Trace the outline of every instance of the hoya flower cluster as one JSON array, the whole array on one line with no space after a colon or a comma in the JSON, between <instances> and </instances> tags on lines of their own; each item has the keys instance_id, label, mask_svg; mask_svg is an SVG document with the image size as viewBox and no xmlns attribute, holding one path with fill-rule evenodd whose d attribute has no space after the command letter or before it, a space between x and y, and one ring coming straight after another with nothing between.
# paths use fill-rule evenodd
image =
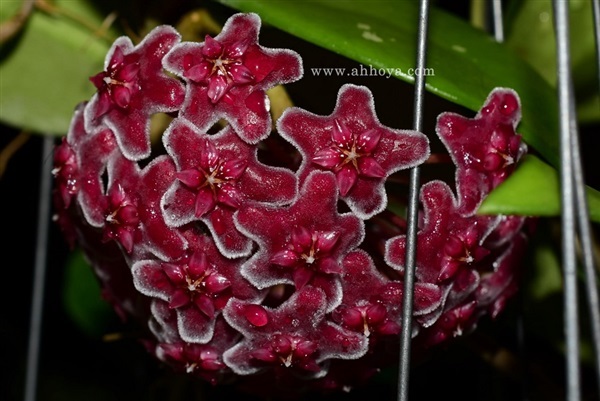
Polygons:
<instances>
[{"instance_id":1,"label":"hoya flower cluster","mask_svg":"<svg viewBox=\"0 0 600 401\"><path fill-rule=\"evenodd\" d=\"M386 185L389 177L426 161L430 154L428 137L419 132L385 127L376 117L372 93L365 86L343 85L332 113L324 117L296 107L288 108L272 127L267 89L299 80L303 72L300 56L291 50L266 48L258 44L260 21L256 14L236 14L227 21L221 33L200 43L183 41L172 26L157 26L135 47L127 37L118 38L106 57L104 70L90 79L98 93L77 107L67 136L56 150L54 162L56 217L68 238L83 249L101 283L104 295L124 318L135 318L148 332L142 339L151 353L174 368L216 383L235 377L257 384L261 377L290 387L347 388L383 366L400 333L406 240L403 217L389 212ZM421 189L422 215L418 234L413 332L417 346L425 348L473 329L482 314L496 315L516 289L519 260L525 246L524 218L513 216L480 216L475 213L485 196L510 174L526 149L515 129L521 116L518 97L512 90L495 89L474 120L449 113L438 116L437 132L456 165L455 189L441 181L426 182ZM158 112L173 117L162 137L163 151L154 156L150 138L151 117ZM264 164L279 150L266 139L274 134L290 143L301 157L299 167L292 154L277 154L278 166Z\"/></svg>"}]
</instances>

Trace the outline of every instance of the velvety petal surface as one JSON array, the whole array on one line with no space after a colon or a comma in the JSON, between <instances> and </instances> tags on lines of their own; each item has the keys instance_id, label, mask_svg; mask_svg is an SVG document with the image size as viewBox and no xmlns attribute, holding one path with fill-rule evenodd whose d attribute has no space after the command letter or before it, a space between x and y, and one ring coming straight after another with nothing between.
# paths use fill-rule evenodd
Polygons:
<instances>
[{"instance_id":1,"label":"velvety petal surface","mask_svg":"<svg viewBox=\"0 0 600 401\"><path fill-rule=\"evenodd\" d=\"M105 60L104 71L91 78L92 83L97 87L98 91L91 99L85 110L85 126L88 131L102 124L107 126L112 130L123 153L129 160L140 160L150 155L150 117L158 112L168 113L178 110L184 99L184 87L182 83L165 73L162 66L162 59L169 50L180 41L180 34L171 26L162 25L153 29L138 45L134 46L128 37L120 37L115 41Z\"/></svg>"},{"instance_id":2,"label":"velvety petal surface","mask_svg":"<svg viewBox=\"0 0 600 401\"><path fill-rule=\"evenodd\" d=\"M329 170L336 174L340 191L340 196L357 216L367 219L382 211L387 206L387 197L384 186L387 177L394 172L415 166L425 161L429 155L429 142L425 135L416 131L392 129L381 124L377 117L372 94L367 87L345 84L339 91L334 111L328 116L320 116L299 108L291 108L286 110L278 122L277 127L281 135L299 149L302 154L303 160L298 172L301 182L314 170Z\"/></svg>"},{"instance_id":3,"label":"velvety petal surface","mask_svg":"<svg viewBox=\"0 0 600 401\"><path fill-rule=\"evenodd\" d=\"M262 299L261 293L244 280L240 275L240 266L243 260L238 259L230 260L221 255L211 237L194 235L188 232L190 247L185 256L174 262L163 262L152 259L139 261L132 265L133 280L137 289L145 295L165 301L176 312L178 333L184 341L196 343L206 343L212 339L216 319L227 302L234 295L239 299L255 301Z\"/></svg>"},{"instance_id":4,"label":"velvety petal surface","mask_svg":"<svg viewBox=\"0 0 600 401\"><path fill-rule=\"evenodd\" d=\"M240 208L235 217L237 228L258 244L258 250L242 267L242 275L259 288L265 288L279 284L294 284L297 288L309 284L316 278L322 280L322 288L328 296L326 309L331 310L341 302L339 287L339 273L331 273L331 267L324 267L323 260L330 261L338 266L337 271L343 272L342 258L362 242L364 235L364 229L362 221L351 213L341 214L337 212L338 197L335 176L329 172L314 171L306 180L297 198L291 206L281 207L253 205ZM329 244L324 251L317 247L319 237L325 233L335 233L335 245ZM296 255L295 263L280 262L285 258L281 252L288 250Z\"/></svg>"},{"instance_id":5,"label":"velvety petal surface","mask_svg":"<svg viewBox=\"0 0 600 401\"><path fill-rule=\"evenodd\" d=\"M244 336L244 340L224 353L224 362L237 374L251 374L266 369L294 370L295 374L307 377L318 377L326 373L326 366L322 362L330 358L357 359L367 351L367 339L360 334L345 329L325 319L325 295L322 290L307 285L277 308L272 308L259 306L264 312L265 322L259 326L253 324L251 304L235 300L231 300L223 312L227 322Z\"/></svg>"},{"instance_id":6,"label":"velvety petal surface","mask_svg":"<svg viewBox=\"0 0 600 401\"><path fill-rule=\"evenodd\" d=\"M443 113L438 116L436 131L438 135L447 148L457 168L456 177L457 189L461 213L465 215L472 213L477 209L486 195L508 177L514 170L521 156L526 152L527 148L515 130L521 118L520 101L518 96L513 90L504 88L496 88L490 94L482 107L475 117L471 119L454 113Z\"/></svg>"},{"instance_id":7,"label":"velvety petal surface","mask_svg":"<svg viewBox=\"0 0 600 401\"><path fill-rule=\"evenodd\" d=\"M257 14L237 14L228 19L220 33L212 39L209 35L203 43L184 42L174 47L163 61L166 69L182 78L186 83L186 97L180 114L195 124L201 130L207 130L220 119L225 119L232 125L236 133L246 142L255 144L266 137L271 131L271 121L269 101L265 92L276 85L294 82L302 76L303 72L300 56L292 50L265 48L258 43L261 21Z\"/></svg>"},{"instance_id":8,"label":"velvety petal surface","mask_svg":"<svg viewBox=\"0 0 600 401\"><path fill-rule=\"evenodd\" d=\"M257 148L242 141L229 126L217 134L210 136L199 132L195 126L182 119L177 119L167 130L163 138L165 147L177 167L178 174L165 194L161 204L165 220L170 226L177 227L200 219L207 225L214 237L221 252L230 257L246 256L251 250L251 240L238 231L233 223L233 215L240 205L257 202L278 205L290 203L297 193L297 180L291 170L264 165L257 160ZM196 208L200 199L202 205L200 209ZM190 178L190 172L195 172L194 179Z\"/></svg>"}]
</instances>

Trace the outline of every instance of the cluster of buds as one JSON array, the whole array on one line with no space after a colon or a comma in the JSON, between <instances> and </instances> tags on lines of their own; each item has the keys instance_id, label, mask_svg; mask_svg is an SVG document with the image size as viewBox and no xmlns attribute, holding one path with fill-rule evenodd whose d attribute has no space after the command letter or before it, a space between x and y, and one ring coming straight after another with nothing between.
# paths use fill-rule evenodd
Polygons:
<instances>
[{"instance_id":1,"label":"cluster of buds","mask_svg":"<svg viewBox=\"0 0 600 401\"><path fill-rule=\"evenodd\" d=\"M200 42L183 42L174 27L157 26L135 47L126 36L116 40L105 59L105 70L91 78L98 93L77 107L67 136L56 149L54 162L56 218L70 242L83 250L99 280L105 297L124 319L136 319L148 334L142 339L150 353L175 369L217 383L234 377L257 384L262 377L288 388L346 389L375 373L388 359L389 349L397 344L401 326L406 239L404 218L389 211L386 187L390 177L425 162L430 156L428 136L413 130L398 130L381 125L376 115L373 96L367 87L346 84L340 89L334 110L326 117L292 106L273 125L266 90L301 79L303 71L300 55L291 50L266 48L258 44L260 20L256 14L236 14L227 21L221 33ZM515 216L483 216L475 214L483 199L511 173L526 149L515 129L520 119L519 99L512 89L494 89L474 119L446 112L438 117L436 131L456 165L455 191L440 179L425 183L421 190L422 209L418 228L412 333L416 346L426 348L474 329L481 315L497 316L518 286L519 264L526 242L526 218ZM172 117L162 136L162 150L152 154L150 120L158 112ZM278 150L266 138L275 136L295 148L296 155L277 153L278 166L265 163Z\"/></svg>"}]
</instances>

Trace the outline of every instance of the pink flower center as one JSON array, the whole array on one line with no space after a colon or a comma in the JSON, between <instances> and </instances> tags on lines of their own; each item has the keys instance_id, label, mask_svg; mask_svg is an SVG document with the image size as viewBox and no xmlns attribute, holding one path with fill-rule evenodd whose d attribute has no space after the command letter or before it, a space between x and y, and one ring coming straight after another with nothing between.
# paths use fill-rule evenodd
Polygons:
<instances>
[{"instance_id":1,"label":"pink flower center","mask_svg":"<svg viewBox=\"0 0 600 401\"><path fill-rule=\"evenodd\" d=\"M310 357L316 350L316 344L301 337L297 336L277 335L272 341L271 346L274 352L278 357L282 365L286 367L291 367L295 359L303 360Z\"/></svg>"},{"instance_id":2,"label":"pink flower center","mask_svg":"<svg viewBox=\"0 0 600 401\"><path fill-rule=\"evenodd\" d=\"M442 262L442 267L438 277L438 281L446 280L455 275L461 266L471 265L479 261L489 254L489 250L479 245L479 238L475 230L467 230L466 232L458 235L449 235L444 246L443 250L445 258Z\"/></svg>"},{"instance_id":3,"label":"pink flower center","mask_svg":"<svg viewBox=\"0 0 600 401\"><path fill-rule=\"evenodd\" d=\"M318 231L311 232L303 227L298 227L292 234L286 249L274 255L272 262L279 265L288 267L295 266L302 266L316 270L320 270L325 266L320 266L322 262L331 256L332 250L336 243L339 237L338 232Z\"/></svg>"},{"instance_id":4,"label":"pink flower center","mask_svg":"<svg viewBox=\"0 0 600 401\"><path fill-rule=\"evenodd\" d=\"M274 254L271 259L271 263L284 267L294 269L293 278L295 286L299 289L308 283L316 273L332 274L341 272L341 267L333 255L333 250L339 239L339 233L332 231L315 231L311 233L309 230L303 227L298 227L293 231L286 248Z\"/></svg>"},{"instance_id":5,"label":"pink flower center","mask_svg":"<svg viewBox=\"0 0 600 401\"><path fill-rule=\"evenodd\" d=\"M171 295L169 307L174 308L178 308L192 303L196 305L200 311L210 318L214 316L215 308L213 303L213 299L229 287L231 283L228 279L210 268L205 255L201 254L195 254L191 259L189 264L180 265L164 264L163 269L169 279L174 284L175 289Z\"/></svg>"},{"instance_id":6,"label":"pink flower center","mask_svg":"<svg viewBox=\"0 0 600 401\"><path fill-rule=\"evenodd\" d=\"M109 209L105 218L106 222L115 226L122 226L135 227L139 222L139 218L135 204L131 198L126 195L121 185L116 185L109 195Z\"/></svg>"},{"instance_id":7,"label":"pink flower center","mask_svg":"<svg viewBox=\"0 0 600 401\"><path fill-rule=\"evenodd\" d=\"M499 125L492 135L490 143L483 161L483 168L487 171L491 172L508 168L516 163L517 159L521 140L520 136L515 134L514 129L507 125Z\"/></svg>"},{"instance_id":8,"label":"pink flower center","mask_svg":"<svg viewBox=\"0 0 600 401\"><path fill-rule=\"evenodd\" d=\"M185 77L197 83L205 82L208 86L208 96L213 104L218 102L224 96L225 96L231 87L237 85L243 85L254 81L255 77L251 72L243 63L242 59L247 47L243 42L237 42L226 46L207 35L201 53L202 57L202 61L197 64L192 61L191 56L186 57L185 64L189 66L184 73Z\"/></svg>"},{"instance_id":9,"label":"pink flower center","mask_svg":"<svg viewBox=\"0 0 600 401\"><path fill-rule=\"evenodd\" d=\"M106 70L90 78L92 82L98 90L101 98L100 114L107 112L110 107L109 103L114 104L121 108L128 108L132 96L139 88L137 77L140 65L136 62L126 62L125 56L120 48L116 47L111 61Z\"/></svg>"},{"instance_id":10,"label":"pink flower center","mask_svg":"<svg viewBox=\"0 0 600 401\"><path fill-rule=\"evenodd\" d=\"M363 306L358 306L350 308L342 308L338 313L338 318L345 326L354 330L362 332L367 338L371 334L376 326L384 322L386 318L387 314L386 308L380 304L370 304L370 303Z\"/></svg>"},{"instance_id":11,"label":"pink flower center","mask_svg":"<svg viewBox=\"0 0 600 401\"><path fill-rule=\"evenodd\" d=\"M195 213L196 217L201 217L213 210L218 203L234 208L237 208L241 204L242 196L236 184L237 181L245 171L247 165L247 161L243 159L224 159L220 156L218 150L208 141L204 141L204 148L201 153L199 163L196 167L181 171L177 174L177 178L187 187L197 192L196 198Z\"/></svg>"},{"instance_id":12,"label":"pink flower center","mask_svg":"<svg viewBox=\"0 0 600 401\"><path fill-rule=\"evenodd\" d=\"M317 371L320 369L314 358L317 351L317 344L313 341L308 340L301 336L296 335L276 334L270 339L270 345L266 348L262 348L258 349L251 354L256 359L273 364L278 364L287 368L294 367L305 370L312 371Z\"/></svg>"},{"instance_id":13,"label":"pink flower center","mask_svg":"<svg viewBox=\"0 0 600 401\"><path fill-rule=\"evenodd\" d=\"M381 133L374 129L369 129L358 134L351 132L347 126L340 121L335 119L331 137L332 141L330 146L320 150L313 156L312 161L322 167L335 172L337 177L338 183L342 196L346 195L354 185L360 176L375 178L385 178L386 172L373 155L378 145L381 138Z\"/></svg>"}]
</instances>

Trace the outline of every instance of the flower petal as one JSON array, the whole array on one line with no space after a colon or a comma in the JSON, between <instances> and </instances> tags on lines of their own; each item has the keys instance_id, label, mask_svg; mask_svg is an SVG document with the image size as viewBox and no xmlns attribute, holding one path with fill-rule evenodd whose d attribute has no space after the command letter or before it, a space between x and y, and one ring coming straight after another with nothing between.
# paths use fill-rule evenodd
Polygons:
<instances>
[{"instance_id":1,"label":"flower petal","mask_svg":"<svg viewBox=\"0 0 600 401\"><path fill-rule=\"evenodd\" d=\"M194 300L194 303L199 310L210 319L214 318L215 310L214 305L212 300L204 294L197 295Z\"/></svg>"},{"instance_id":2,"label":"flower petal","mask_svg":"<svg viewBox=\"0 0 600 401\"><path fill-rule=\"evenodd\" d=\"M197 218L199 218L203 216L215 208L216 202L213 192L209 189L205 187L200 190L197 194L195 204L194 213Z\"/></svg>"},{"instance_id":3,"label":"flower petal","mask_svg":"<svg viewBox=\"0 0 600 401\"><path fill-rule=\"evenodd\" d=\"M354 168L349 166L345 166L345 167L339 170L336 175L337 181L341 196L346 196L355 184L358 178L358 174Z\"/></svg>"},{"instance_id":4,"label":"flower petal","mask_svg":"<svg viewBox=\"0 0 600 401\"><path fill-rule=\"evenodd\" d=\"M284 250L276 253L271 257L271 263L281 266L288 267L292 267L297 263L299 259L298 255L294 252L290 250Z\"/></svg>"},{"instance_id":5,"label":"flower petal","mask_svg":"<svg viewBox=\"0 0 600 401\"><path fill-rule=\"evenodd\" d=\"M203 82L209 75L211 71L211 68L209 64L205 62L200 63L195 65L184 71L183 76L188 79L194 82L199 83Z\"/></svg>"},{"instance_id":6,"label":"flower petal","mask_svg":"<svg viewBox=\"0 0 600 401\"><path fill-rule=\"evenodd\" d=\"M202 54L206 57L212 59L216 59L222 55L223 50L223 46L216 40L209 35L205 36L204 46L202 49Z\"/></svg>"},{"instance_id":7,"label":"flower petal","mask_svg":"<svg viewBox=\"0 0 600 401\"><path fill-rule=\"evenodd\" d=\"M357 136L356 147L362 152L360 153L365 153L369 154L375 150L380 141L382 133L380 130L372 129L367 130L361 133Z\"/></svg>"},{"instance_id":8,"label":"flower petal","mask_svg":"<svg viewBox=\"0 0 600 401\"><path fill-rule=\"evenodd\" d=\"M242 64L237 64L229 67L229 72L233 80L237 84L246 84L251 82L254 80L254 76L252 75L251 71Z\"/></svg>"},{"instance_id":9,"label":"flower petal","mask_svg":"<svg viewBox=\"0 0 600 401\"><path fill-rule=\"evenodd\" d=\"M208 90L207 94L213 104L217 103L223 96L226 92L229 86L225 78L225 77L218 75L214 75L209 78L208 86Z\"/></svg>"},{"instance_id":10,"label":"flower petal","mask_svg":"<svg viewBox=\"0 0 600 401\"><path fill-rule=\"evenodd\" d=\"M332 139L337 146L348 148L353 145L353 136L350 130L346 126L346 125L339 120L334 118L332 133L331 135Z\"/></svg>"},{"instance_id":11,"label":"flower petal","mask_svg":"<svg viewBox=\"0 0 600 401\"><path fill-rule=\"evenodd\" d=\"M361 174L368 177L377 178L383 178L386 176L386 172L376 160L372 157L367 156L363 156L358 159L358 167Z\"/></svg>"},{"instance_id":12,"label":"flower petal","mask_svg":"<svg viewBox=\"0 0 600 401\"><path fill-rule=\"evenodd\" d=\"M326 148L319 151L313 156L312 161L317 164L327 169L332 169L337 166L341 164L342 160L341 153L334 148Z\"/></svg>"}]
</instances>

